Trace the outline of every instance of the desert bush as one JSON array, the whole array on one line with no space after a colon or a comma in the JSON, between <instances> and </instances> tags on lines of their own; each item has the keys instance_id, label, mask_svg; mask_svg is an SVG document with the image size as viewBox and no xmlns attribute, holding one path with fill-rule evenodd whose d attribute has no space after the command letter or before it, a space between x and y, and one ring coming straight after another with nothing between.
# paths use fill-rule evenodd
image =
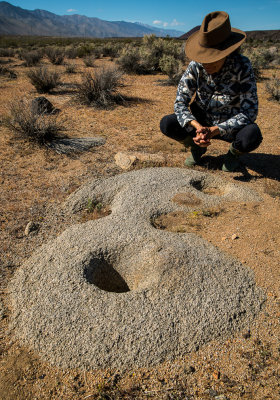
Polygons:
<instances>
[{"instance_id":1,"label":"desert bush","mask_svg":"<svg viewBox=\"0 0 280 400\"><path fill-rule=\"evenodd\" d=\"M94 62L95 60L93 56L87 56L83 58L83 61L86 67L92 67L94 66Z\"/></svg>"},{"instance_id":2,"label":"desert bush","mask_svg":"<svg viewBox=\"0 0 280 400\"><path fill-rule=\"evenodd\" d=\"M146 34L148 35L144 35L142 42L144 46L149 47L153 46L154 44L157 40L157 38L155 34Z\"/></svg>"},{"instance_id":3,"label":"desert bush","mask_svg":"<svg viewBox=\"0 0 280 400\"><path fill-rule=\"evenodd\" d=\"M100 59L103 55L102 46L95 46L94 48L93 46L91 53L94 57L96 59Z\"/></svg>"},{"instance_id":4,"label":"desert bush","mask_svg":"<svg viewBox=\"0 0 280 400\"><path fill-rule=\"evenodd\" d=\"M168 79L166 82L166 84L177 86L182 75L182 66L183 68L182 62L171 55L165 55L160 59L159 64L159 66L162 72L168 75Z\"/></svg>"},{"instance_id":5,"label":"desert bush","mask_svg":"<svg viewBox=\"0 0 280 400\"><path fill-rule=\"evenodd\" d=\"M118 103L122 100L122 96L118 93L118 88L122 86L122 73L119 69L115 68L103 68L97 71L96 71L94 75L90 73L86 73L83 78L82 83L78 87L77 98L80 103L92 106L103 108L108 108L114 104Z\"/></svg>"},{"instance_id":6,"label":"desert bush","mask_svg":"<svg viewBox=\"0 0 280 400\"><path fill-rule=\"evenodd\" d=\"M57 65L61 65L64 61L64 53L61 49L53 47L48 47L45 49L45 53L48 58L52 64Z\"/></svg>"},{"instance_id":7,"label":"desert bush","mask_svg":"<svg viewBox=\"0 0 280 400\"><path fill-rule=\"evenodd\" d=\"M78 55L77 48L73 46L68 46L67 48L66 46L65 53L65 57L67 57L69 59L74 59L78 57Z\"/></svg>"},{"instance_id":8,"label":"desert bush","mask_svg":"<svg viewBox=\"0 0 280 400\"><path fill-rule=\"evenodd\" d=\"M83 43L79 45L76 50L77 50L77 55L79 58L83 58L92 54L93 54L94 45L93 45L89 43Z\"/></svg>"},{"instance_id":9,"label":"desert bush","mask_svg":"<svg viewBox=\"0 0 280 400\"><path fill-rule=\"evenodd\" d=\"M32 106L32 101L29 99L23 99L12 102L10 112L4 123L9 128L17 135L40 145L46 145L59 136L59 134L63 129L62 123L58 121L58 117L57 114L49 114L43 113L39 114L35 112Z\"/></svg>"},{"instance_id":10,"label":"desert bush","mask_svg":"<svg viewBox=\"0 0 280 400\"><path fill-rule=\"evenodd\" d=\"M65 72L71 74L72 74L76 73L77 65L74 63L68 63L70 64L66 64L65 68Z\"/></svg>"},{"instance_id":11,"label":"desert bush","mask_svg":"<svg viewBox=\"0 0 280 400\"><path fill-rule=\"evenodd\" d=\"M25 61L25 65L28 67L34 66L38 64L41 60L42 59L42 55L40 52L36 51L32 51L28 52L24 52L21 54L21 58Z\"/></svg>"},{"instance_id":12,"label":"desert bush","mask_svg":"<svg viewBox=\"0 0 280 400\"><path fill-rule=\"evenodd\" d=\"M52 71L45 67L41 67L37 68L31 69L27 72L27 75L31 82L35 87L38 93L47 93L49 92L60 84L60 74L55 71Z\"/></svg>"},{"instance_id":13,"label":"desert bush","mask_svg":"<svg viewBox=\"0 0 280 400\"><path fill-rule=\"evenodd\" d=\"M0 76L4 76L10 79L15 79L17 78L17 74L9 68L4 67L0 65Z\"/></svg>"},{"instance_id":14,"label":"desert bush","mask_svg":"<svg viewBox=\"0 0 280 400\"><path fill-rule=\"evenodd\" d=\"M276 75L274 75L266 84L265 86L266 90L269 94L270 95L270 99L280 102L280 78L276 77Z\"/></svg>"},{"instance_id":15,"label":"desert bush","mask_svg":"<svg viewBox=\"0 0 280 400\"><path fill-rule=\"evenodd\" d=\"M135 74L148 74L154 72L154 67L153 63L149 57L145 55L143 49L141 53L141 48L138 48L131 45L127 45L127 46L123 48L118 59L117 58L116 62L124 72L130 74L130 73Z\"/></svg>"},{"instance_id":16,"label":"desert bush","mask_svg":"<svg viewBox=\"0 0 280 400\"><path fill-rule=\"evenodd\" d=\"M275 48L275 51L272 51L272 48L267 49L265 48L255 48L252 52L252 48L248 47L243 47L243 54L249 58L251 62L256 80L258 81L262 79L262 75L261 70L264 69L270 68L274 65L279 63L280 61L277 48Z\"/></svg>"},{"instance_id":17,"label":"desert bush","mask_svg":"<svg viewBox=\"0 0 280 400\"><path fill-rule=\"evenodd\" d=\"M14 57L15 54L15 50L10 48L0 48L0 57Z\"/></svg>"},{"instance_id":18,"label":"desert bush","mask_svg":"<svg viewBox=\"0 0 280 400\"><path fill-rule=\"evenodd\" d=\"M104 57L109 57L112 59L116 58L118 55L122 47L120 43L114 43L108 42L103 45L99 46L98 49Z\"/></svg>"}]
</instances>

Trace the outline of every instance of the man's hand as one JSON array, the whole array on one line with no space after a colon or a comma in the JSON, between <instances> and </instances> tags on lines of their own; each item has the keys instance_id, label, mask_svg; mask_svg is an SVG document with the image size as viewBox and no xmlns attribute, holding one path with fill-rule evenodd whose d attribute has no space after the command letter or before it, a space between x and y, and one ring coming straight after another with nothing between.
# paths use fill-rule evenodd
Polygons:
<instances>
[{"instance_id":1,"label":"man's hand","mask_svg":"<svg viewBox=\"0 0 280 400\"><path fill-rule=\"evenodd\" d=\"M201 147L207 147L212 144L210 139L219 134L219 128L216 126L208 127L204 127L200 125L197 121L191 121L191 125L196 128L196 135L193 139L195 144L196 144Z\"/></svg>"}]
</instances>

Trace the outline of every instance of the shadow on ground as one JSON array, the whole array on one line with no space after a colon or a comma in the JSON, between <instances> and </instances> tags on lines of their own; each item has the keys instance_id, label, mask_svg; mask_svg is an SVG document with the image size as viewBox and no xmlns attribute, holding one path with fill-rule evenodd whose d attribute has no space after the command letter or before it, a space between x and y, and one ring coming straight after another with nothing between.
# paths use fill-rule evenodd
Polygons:
<instances>
[{"instance_id":1,"label":"shadow on ground","mask_svg":"<svg viewBox=\"0 0 280 400\"><path fill-rule=\"evenodd\" d=\"M251 153L243 155L241 159L242 163L240 170L239 170L242 174L242 176L238 176L233 179L240 180L251 180L252 178L256 179L256 176L252 176L248 171L248 169L253 170L261 176L258 178L268 178L280 181L280 155L267 154L263 153ZM222 168L223 161L224 155L220 155L216 157L211 156L207 156L203 157L203 161L202 165L208 169L213 170L217 170Z\"/></svg>"}]
</instances>

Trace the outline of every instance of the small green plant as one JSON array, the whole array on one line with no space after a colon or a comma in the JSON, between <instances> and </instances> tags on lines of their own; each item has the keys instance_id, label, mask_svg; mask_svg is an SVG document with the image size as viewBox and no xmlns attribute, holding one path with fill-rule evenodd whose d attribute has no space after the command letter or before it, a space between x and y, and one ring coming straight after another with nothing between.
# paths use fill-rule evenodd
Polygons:
<instances>
[{"instance_id":1,"label":"small green plant","mask_svg":"<svg viewBox=\"0 0 280 400\"><path fill-rule=\"evenodd\" d=\"M94 210L98 210L96 211L99 212L103 209L104 205L100 202L92 200L93 199L88 199L88 200L87 204L86 209L88 213L92 213Z\"/></svg>"},{"instance_id":2,"label":"small green plant","mask_svg":"<svg viewBox=\"0 0 280 400\"><path fill-rule=\"evenodd\" d=\"M266 90L270 96L270 99L280 102L280 78L276 77L276 75L273 75L273 76L270 80L265 86Z\"/></svg>"},{"instance_id":3,"label":"small green plant","mask_svg":"<svg viewBox=\"0 0 280 400\"><path fill-rule=\"evenodd\" d=\"M62 124L59 122L56 114L37 113L32 106L32 100L24 98L24 99L12 102L10 110L10 114L5 121L5 125L13 131L19 136L41 145L46 145L58 137L63 128Z\"/></svg>"},{"instance_id":4,"label":"small green plant","mask_svg":"<svg viewBox=\"0 0 280 400\"><path fill-rule=\"evenodd\" d=\"M90 73L86 73L83 78L82 83L78 86L77 95L78 100L83 104L103 108L108 108L115 104L123 101L123 97L118 93L118 88L122 86L122 74L120 70L115 68L101 68L100 70L96 71L94 75Z\"/></svg>"},{"instance_id":5,"label":"small green plant","mask_svg":"<svg viewBox=\"0 0 280 400\"><path fill-rule=\"evenodd\" d=\"M88 213L92 213L95 207L95 204L93 200L92 199L88 199L88 200L87 204L86 209Z\"/></svg>"},{"instance_id":6,"label":"small green plant","mask_svg":"<svg viewBox=\"0 0 280 400\"><path fill-rule=\"evenodd\" d=\"M30 69L27 73L27 75L31 82L35 87L38 93L48 93L56 87L61 84L60 78L60 74L55 71L52 71L45 67L40 67L38 68Z\"/></svg>"}]
</instances>

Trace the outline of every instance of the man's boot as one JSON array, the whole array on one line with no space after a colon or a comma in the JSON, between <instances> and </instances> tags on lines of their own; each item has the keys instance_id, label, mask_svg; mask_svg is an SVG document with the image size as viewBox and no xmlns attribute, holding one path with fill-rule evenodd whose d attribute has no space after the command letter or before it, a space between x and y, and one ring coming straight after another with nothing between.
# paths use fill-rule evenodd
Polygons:
<instances>
[{"instance_id":1,"label":"man's boot","mask_svg":"<svg viewBox=\"0 0 280 400\"><path fill-rule=\"evenodd\" d=\"M234 172L240 166L240 162L239 157L243 153L235 149L231 143L228 153L225 156L223 165L222 166L222 170L225 172Z\"/></svg>"},{"instance_id":2,"label":"man's boot","mask_svg":"<svg viewBox=\"0 0 280 400\"><path fill-rule=\"evenodd\" d=\"M185 166L190 167L194 166L200 163L202 155L206 153L207 149L206 147L201 147L195 144L192 137L191 136L187 136L182 142L186 148L190 148L190 150L191 154L186 158L185 162Z\"/></svg>"}]
</instances>

